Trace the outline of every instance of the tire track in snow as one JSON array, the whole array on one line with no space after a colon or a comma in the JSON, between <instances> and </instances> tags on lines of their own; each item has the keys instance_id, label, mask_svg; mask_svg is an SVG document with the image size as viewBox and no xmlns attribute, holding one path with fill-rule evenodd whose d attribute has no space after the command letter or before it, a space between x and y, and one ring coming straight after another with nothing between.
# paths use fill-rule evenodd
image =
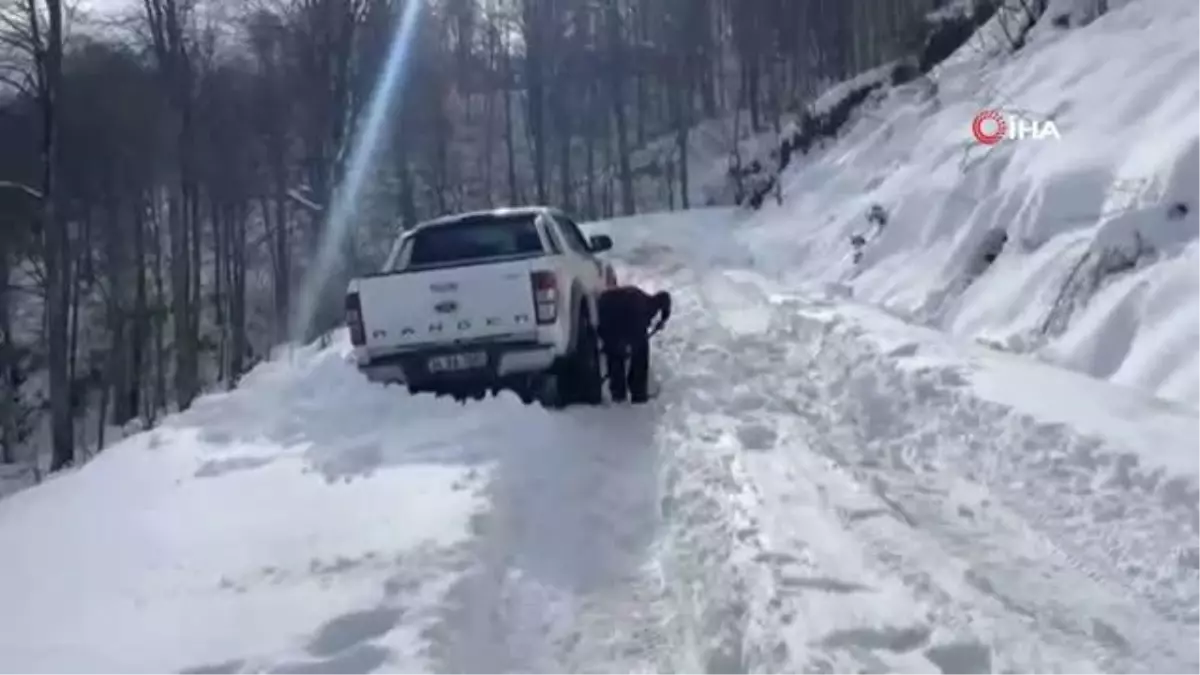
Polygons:
<instances>
[{"instance_id":1,"label":"tire track in snow","mask_svg":"<svg viewBox=\"0 0 1200 675\"><path fill-rule=\"evenodd\" d=\"M980 670L1123 670L1195 668L1195 655L1184 649L1193 630L1159 614L1152 605L1094 573L1005 502L1022 495L1002 495L916 447L994 441L990 420L975 413L975 430L949 410L931 416L923 430L905 424L905 406L887 400L920 393L865 376L857 380L851 368L867 373L882 365L879 356L855 362L846 352L853 336L833 334L828 326L775 313L769 326L752 308L768 306L765 296L735 278L716 282L677 277L685 318L678 320L673 345L673 388L692 391L688 404L704 432L729 447L711 459L739 464L751 478L748 492L791 520L804 520L803 529L766 521L746 542L771 572L753 599L745 652L769 670ZM846 615L845 604L854 604L860 625L826 630L819 623L834 610ZM932 380L919 385L942 395L954 384ZM1003 435L989 453L1013 453L1004 443L1022 439ZM820 543L820 536L839 541L842 549ZM809 517L796 518L795 506L806 507ZM1025 443L1054 442L1034 435ZM730 304L738 308L733 316L721 311ZM856 567L861 578L844 576Z\"/></svg>"},{"instance_id":2,"label":"tire track in snow","mask_svg":"<svg viewBox=\"0 0 1200 675\"><path fill-rule=\"evenodd\" d=\"M634 672L687 670L695 662L685 633L690 623L677 604L667 567L675 552L664 543L674 503L662 502L662 447L675 437L662 406L581 409L555 413L526 408L515 423L524 424L522 439L498 465L485 492L492 510L475 522L475 568L451 591L442 621L428 634L439 669L449 672Z\"/></svg>"},{"instance_id":3,"label":"tire track in snow","mask_svg":"<svg viewBox=\"0 0 1200 675\"><path fill-rule=\"evenodd\" d=\"M952 369L912 374L901 371L859 339L856 331L836 326L825 342L835 346L807 370L801 394L827 402L806 415L813 446L845 468L861 483L868 483L888 506L903 505L906 524L915 537L898 536L884 558L907 543L914 559L924 547L966 564L958 573L970 587L1038 626L1046 636L1058 635L1061 643L1095 659L1101 669L1118 671L1196 669L1194 620L1180 610L1176 593L1142 592L1130 575L1115 573L1115 561L1132 547L1144 547L1140 557L1174 562L1173 548L1194 529L1191 505L1145 491L1121 469L1120 454L1098 440L1080 436L1062 425L1040 423L974 396ZM795 306L785 333L800 342L807 330L803 307ZM1195 587L1194 572L1175 565L1174 585ZM1114 501L1121 503L1116 529L1109 512ZM932 585L918 573L913 579L923 591Z\"/></svg>"},{"instance_id":4,"label":"tire track in snow","mask_svg":"<svg viewBox=\"0 0 1200 675\"><path fill-rule=\"evenodd\" d=\"M435 663L446 672L750 672L754 661L743 649L748 628L752 562L741 542L755 535L751 504L731 509L730 504L751 499L735 465L712 460L703 447L709 442L672 385L658 399L645 407L579 408L553 414L530 407L513 416L519 440L489 473L492 482L483 490L491 511L475 521L474 567L450 593L440 623L427 633ZM658 377L671 378L671 361L654 357Z\"/></svg>"},{"instance_id":5,"label":"tire track in snow","mask_svg":"<svg viewBox=\"0 0 1200 675\"><path fill-rule=\"evenodd\" d=\"M450 592L440 621L426 635L435 664L446 672L750 672L754 661L743 651L748 624L752 561L745 558L742 542L756 535L750 504L731 510L729 504L751 498L732 463L714 462L702 448L708 441L696 428L692 409L680 403L676 389L669 387L659 399L644 407L581 408L555 413L524 407L513 415L514 437L520 439L489 473L491 482L482 490L491 510L474 521L473 567ZM671 378L671 362L655 357L656 376Z\"/></svg>"}]
</instances>

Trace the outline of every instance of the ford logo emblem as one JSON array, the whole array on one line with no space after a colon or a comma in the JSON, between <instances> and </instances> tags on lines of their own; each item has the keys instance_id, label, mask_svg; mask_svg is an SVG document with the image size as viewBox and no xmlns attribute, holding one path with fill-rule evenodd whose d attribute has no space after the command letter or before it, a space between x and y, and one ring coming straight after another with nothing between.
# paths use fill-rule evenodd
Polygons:
<instances>
[{"instance_id":1,"label":"ford logo emblem","mask_svg":"<svg viewBox=\"0 0 1200 675\"><path fill-rule=\"evenodd\" d=\"M445 314L446 313L451 313L456 311L458 307L457 303L453 301L445 301L436 304L434 308L437 312Z\"/></svg>"}]
</instances>

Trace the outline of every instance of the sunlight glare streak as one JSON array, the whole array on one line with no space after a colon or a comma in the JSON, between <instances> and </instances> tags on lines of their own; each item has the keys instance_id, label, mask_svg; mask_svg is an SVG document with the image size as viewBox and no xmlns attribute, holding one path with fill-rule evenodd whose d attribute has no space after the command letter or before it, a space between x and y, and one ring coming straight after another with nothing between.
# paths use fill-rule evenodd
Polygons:
<instances>
[{"instance_id":1,"label":"sunlight glare streak","mask_svg":"<svg viewBox=\"0 0 1200 675\"><path fill-rule=\"evenodd\" d=\"M402 93L414 35L424 0L406 0L383 70L372 94L363 123L351 148L343 181L335 189L315 261L306 275L289 331L292 341L303 341L312 323L325 286L334 270L344 242L353 227L364 181L371 175L378 149L387 138L392 126L388 113L398 107L392 104Z\"/></svg>"}]
</instances>

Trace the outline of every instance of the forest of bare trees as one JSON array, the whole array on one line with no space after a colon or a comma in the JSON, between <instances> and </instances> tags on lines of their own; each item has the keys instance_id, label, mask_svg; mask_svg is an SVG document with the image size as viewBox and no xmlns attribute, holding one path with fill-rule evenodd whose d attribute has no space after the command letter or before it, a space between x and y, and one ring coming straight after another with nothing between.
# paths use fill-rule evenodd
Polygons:
<instances>
[{"instance_id":1,"label":"forest of bare trees","mask_svg":"<svg viewBox=\"0 0 1200 675\"><path fill-rule=\"evenodd\" d=\"M768 130L819 93L821 86L921 50L934 0L130 0L101 15L57 0L0 0L0 278L6 282L0 297L0 464L20 460L20 450L45 429L53 470L72 465L103 445L106 425L150 424L167 409L186 408L208 386L232 386L254 361L288 338L308 339L334 325L340 307L326 308L301 335L287 334L299 286L321 240L327 212L347 168L361 122L406 3L421 2L403 86L388 110L389 124L341 254L333 298L347 275L370 266L397 228L448 211L502 204L553 203L588 218L635 212L633 153L653 139L669 137L676 149L662 178L688 207L688 133L694 124L739 110L748 130Z\"/></svg>"}]
</instances>

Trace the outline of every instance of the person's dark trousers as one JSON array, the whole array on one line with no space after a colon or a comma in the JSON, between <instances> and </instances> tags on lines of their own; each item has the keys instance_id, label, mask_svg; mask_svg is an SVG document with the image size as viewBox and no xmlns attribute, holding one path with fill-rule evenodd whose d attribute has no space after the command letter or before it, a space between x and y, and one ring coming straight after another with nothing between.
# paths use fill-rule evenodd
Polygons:
<instances>
[{"instance_id":1,"label":"person's dark trousers","mask_svg":"<svg viewBox=\"0 0 1200 675\"><path fill-rule=\"evenodd\" d=\"M636 287L622 287L605 291L598 300L599 336L603 344L609 381L609 386L613 401L620 402L629 397L636 403L647 401L649 342L647 335L648 325L653 315L647 304L651 297Z\"/></svg>"},{"instance_id":2,"label":"person's dark trousers","mask_svg":"<svg viewBox=\"0 0 1200 675\"><path fill-rule=\"evenodd\" d=\"M622 341L614 340L604 340L604 352L611 396L614 402L622 402L627 399L626 357L627 347Z\"/></svg>"},{"instance_id":3,"label":"person's dark trousers","mask_svg":"<svg viewBox=\"0 0 1200 675\"><path fill-rule=\"evenodd\" d=\"M645 403L648 399L648 376L650 347L648 338L643 334L640 339L632 340L630 346L630 360L628 372L628 385L631 403Z\"/></svg>"}]
</instances>

